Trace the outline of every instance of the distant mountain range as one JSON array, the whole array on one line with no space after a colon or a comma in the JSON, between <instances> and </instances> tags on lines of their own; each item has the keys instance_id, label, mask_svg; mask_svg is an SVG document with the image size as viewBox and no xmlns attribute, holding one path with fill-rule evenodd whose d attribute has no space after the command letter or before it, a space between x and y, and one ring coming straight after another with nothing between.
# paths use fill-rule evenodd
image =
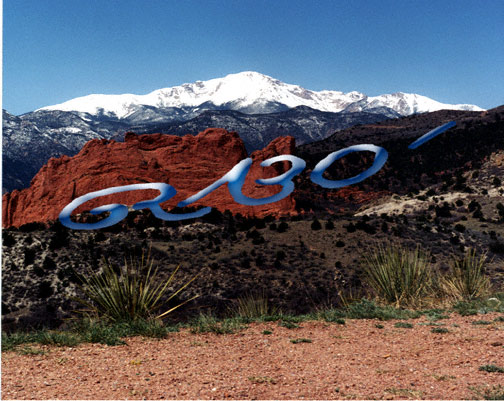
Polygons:
<instances>
[{"instance_id":1,"label":"distant mountain range","mask_svg":"<svg viewBox=\"0 0 504 401\"><path fill-rule=\"evenodd\" d=\"M478 106L464 104L452 105L440 103L424 96L399 92L398 93L369 97L362 93L354 91L347 93L329 90L317 91L308 90L297 85L287 84L268 76L255 72L247 71L220 78L156 90L146 95L125 94L121 95L109 95L95 94L73 99L57 105L45 107L39 110L52 110L71 111L122 120L133 121L146 120L139 117L147 113L147 120L168 118L172 120L192 118L194 113L210 109L233 110L248 114L273 113L299 106L306 106L317 110L336 113L344 111L362 111L382 107L391 108L403 116L446 109L482 111ZM189 118L183 115L188 114Z\"/></svg>"},{"instance_id":2,"label":"distant mountain range","mask_svg":"<svg viewBox=\"0 0 504 401\"><path fill-rule=\"evenodd\" d=\"M464 104L456 105L443 104L418 94L397 93L370 97L358 92L312 91L296 85L287 84L268 76L255 72L242 72L221 78L157 90L146 95L92 95L76 98L60 104L46 107L17 117L3 110L3 192L28 187L31 179L49 158L76 154L88 140L97 138L122 140L125 132L149 133L158 132L180 135L190 133L195 134L209 127L218 127L239 133L249 151L264 147L275 137L283 135L293 135L299 145L323 139L337 131L354 125L378 122L386 119L445 109L482 111L478 106Z\"/></svg>"},{"instance_id":3,"label":"distant mountain range","mask_svg":"<svg viewBox=\"0 0 504 401\"><path fill-rule=\"evenodd\" d=\"M306 106L300 106L279 112L264 114L246 114L232 110L206 111L191 120L182 122L160 123L156 124L130 127L132 131L140 134L161 132L166 134L181 135L188 133L198 133L209 127L217 127L238 132L243 140L248 151L256 150L262 148L275 138L287 135L293 136L296 140L296 144L304 144L323 139L337 131L358 124L364 124L378 122L391 118L396 118L401 116L391 109L376 109L372 112L365 111L332 113L315 110Z\"/></svg>"}]
</instances>

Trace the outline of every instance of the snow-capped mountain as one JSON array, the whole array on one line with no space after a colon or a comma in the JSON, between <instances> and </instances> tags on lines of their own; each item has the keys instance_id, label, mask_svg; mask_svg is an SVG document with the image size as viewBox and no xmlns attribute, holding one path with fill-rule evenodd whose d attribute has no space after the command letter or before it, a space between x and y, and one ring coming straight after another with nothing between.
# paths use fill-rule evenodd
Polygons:
<instances>
[{"instance_id":1,"label":"snow-capped mountain","mask_svg":"<svg viewBox=\"0 0 504 401\"><path fill-rule=\"evenodd\" d=\"M421 95L398 92L398 93L369 97L359 92L345 93L331 90L313 91L295 85L284 83L274 78L256 72L246 71L220 78L156 90L146 95L123 94L117 95L94 94L73 99L60 104L44 107L40 110L57 110L78 112L118 119L125 119L146 109L174 110L182 110L181 119L186 119L183 110L189 108L193 113L213 108L238 111L249 114L268 113L277 112L299 106L306 106L317 110L329 112L354 111L368 111L373 108L382 107L390 108L402 115L435 111L445 109L483 111L479 106L464 104L451 105L441 103Z\"/></svg>"},{"instance_id":2,"label":"snow-capped mountain","mask_svg":"<svg viewBox=\"0 0 504 401\"><path fill-rule=\"evenodd\" d=\"M75 155L88 140L98 138L122 140L126 130L141 133L159 132L180 135L189 133L195 134L211 126L238 132L249 151L262 148L275 138L282 135L293 135L298 145L323 139L337 131L358 124L367 124L413 114L448 109L482 111L479 107L472 105L447 105L417 94L397 93L370 97L358 92L345 93L331 90L315 91L305 89L297 85L287 84L266 75L248 71L216 79L157 90L145 95L124 94L120 95L95 94L74 99L19 116L13 116L4 111L3 120L3 192L28 186L32 177L51 156Z\"/></svg>"},{"instance_id":3,"label":"snow-capped mountain","mask_svg":"<svg viewBox=\"0 0 504 401\"><path fill-rule=\"evenodd\" d=\"M479 111L485 110L475 105L463 104L452 105L450 104L444 104L429 98L421 95L398 92L393 94L387 94L374 97L366 97L347 106L344 111L352 112L373 110L382 107L386 107L394 110L403 116L441 110L445 109L450 110Z\"/></svg>"}]
</instances>

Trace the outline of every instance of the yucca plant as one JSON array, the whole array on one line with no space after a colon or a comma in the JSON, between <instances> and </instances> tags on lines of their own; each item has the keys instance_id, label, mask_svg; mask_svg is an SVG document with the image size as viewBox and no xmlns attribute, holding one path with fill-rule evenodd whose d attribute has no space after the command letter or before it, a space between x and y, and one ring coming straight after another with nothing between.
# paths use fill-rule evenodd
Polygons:
<instances>
[{"instance_id":1,"label":"yucca plant","mask_svg":"<svg viewBox=\"0 0 504 401\"><path fill-rule=\"evenodd\" d=\"M397 307L404 306L414 306L420 303L425 296L431 291L431 282L432 270L429 262L430 258L429 254L423 251L418 248L414 251L398 246L388 245L390 246L379 245L376 249L369 254L365 256L363 268L364 268L365 280L382 300Z\"/></svg>"},{"instance_id":2,"label":"yucca plant","mask_svg":"<svg viewBox=\"0 0 504 401\"><path fill-rule=\"evenodd\" d=\"M470 249L462 258L453 258L451 265L451 270L448 276L440 278L440 284L441 288L446 295L457 300L470 300L484 297L490 294L491 290L490 280L485 274L486 255L484 254L477 256L475 249Z\"/></svg>"},{"instance_id":3,"label":"yucca plant","mask_svg":"<svg viewBox=\"0 0 504 401\"><path fill-rule=\"evenodd\" d=\"M77 301L85 305L90 309L84 312L91 312L110 321L134 321L140 319L148 320L153 318L160 319L198 296L195 296L179 304L160 314L154 315L157 310L184 290L190 283L196 279L197 275L184 284L167 298L162 301L180 266L177 267L166 281L161 281L158 276L158 266L154 267L154 263L149 250L147 254L143 251L140 258L125 258L123 266L116 269L107 259L103 258L102 272L98 273L88 270L89 275L83 275L76 273L81 282L80 288L89 300L80 298L73 298Z\"/></svg>"},{"instance_id":4,"label":"yucca plant","mask_svg":"<svg viewBox=\"0 0 504 401\"><path fill-rule=\"evenodd\" d=\"M248 293L236 300L234 306L230 308L230 311L233 315L245 318L252 319L275 315L279 313L278 308L271 306L264 292L258 293Z\"/></svg>"}]
</instances>

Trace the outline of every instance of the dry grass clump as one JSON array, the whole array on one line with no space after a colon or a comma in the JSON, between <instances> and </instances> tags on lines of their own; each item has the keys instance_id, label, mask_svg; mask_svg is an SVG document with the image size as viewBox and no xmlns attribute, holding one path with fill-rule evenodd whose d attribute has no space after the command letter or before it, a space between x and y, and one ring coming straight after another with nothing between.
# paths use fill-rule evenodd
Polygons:
<instances>
[{"instance_id":1,"label":"dry grass clump","mask_svg":"<svg viewBox=\"0 0 504 401\"><path fill-rule=\"evenodd\" d=\"M270 304L264 291L259 293L247 293L243 296L238 298L229 310L231 315L249 319L254 319L276 315L280 313L279 309Z\"/></svg>"},{"instance_id":2,"label":"dry grass clump","mask_svg":"<svg viewBox=\"0 0 504 401\"><path fill-rule=\"evenodd\" d=\"M364 257L364 280L374 291L380 301L398 307L410 307L414 308L437 305L447 305L462 301L474 301L486 299L492 292L490 280L486 273L486 266L487 258L485 254L478 255L474 249L470 249L463 257L452 257L449 272L441 276L432 267L430 261L430 254L417 248L413 251L397 245L379 245Z\"/></svg>"},{"instance_id":3,"label":"dry grass clump","mask_svg":"<svg viewBox=\"0 0 504 401\"><path fill-rule=\"evenodd\" d=\"M457 300L465 300L467 301L488 296L491 292L491 286L489 278L485 274L485 266L487 258L485 254L477 256L475 249L471 249L461 258L453 258L449 275L445 277L441 277L439 281L440 287L445 296Z\"/></svg>"},{"instance_id":4,"label":"dry grass clump","mask_svg":"<svg viewBox=\"0 0 504 401\"><path fill-rule=\"evenodd\" d=\"M365 280L369 286L373 289L381 300L397 307L409 307L421 305L432 293L432 280L433 272L430 263L430 255L419 248L413 251L399 246L392 245L388 246L380 245L369 254L365 256L364 265Z\"/></svg>"}]
</instances>

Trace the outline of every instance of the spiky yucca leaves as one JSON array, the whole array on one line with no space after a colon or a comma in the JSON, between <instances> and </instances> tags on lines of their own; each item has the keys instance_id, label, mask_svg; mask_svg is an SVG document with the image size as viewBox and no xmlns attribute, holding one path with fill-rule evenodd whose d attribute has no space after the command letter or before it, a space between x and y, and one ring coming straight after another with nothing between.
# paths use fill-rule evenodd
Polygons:
<instances>
[{"instance_id":1,"label":"spiky yucca leaves","mask_svg":"<svg viewBox=\"0 0 504 401\"><path fill-rule=\"evenodd\" d=\"M278 308L271 306L264 292L258 294L254 293L248 293L237 299L234 306L230 310L231 314L237 316L250 319L254 319L278 314L279 312Z\"/></svg>"},{"instance_id":2,"label":"spiky yucca leaves","mask_svg":"<svg viewBox=\"0 0 504 401\"><path fill-rule=\"evenodd\" d=\"M485 274L486 255L484 254L477 256L475 249L470 249L462 258L453 258L451 265L451 270L448 276L440 278L440 286L444 293L449 297L458 300L470 300L484 297L490 294L491 290L490 280Z\"/></svg>"},{"instance_id":3,"label":"spiky yucca leaves","mask_svg":"<svg viewBox=\"0 0 504 401\"><path fill-rule=\"evenodd\" d=\"M90 302L84 299L76 298L77 301L89 307L89 311L93 312L97 315L111 321L132 321L143 319L161 318L188 302L196 298L195 296L156 316L155 312L185 289L197 276L188 281L166 299L162 301L167 290L180 266L177 267L166 281L161 281L158 276L158 266L154 267L154 261L148 251L147 255L144 251L139 259L133 257L125 258L123 266L116 269L109 261L104 258L101 274L88 270L88 275L76 274L82 283L80 287L85 295L89 298Z\"/></svg>"},{"instance_id":4,"label":"spiky yucca leaves","mask_svg":"<svg viewBox=\"0 0 504 401\"><path fill-rule=\"evenodd\" d=\"M397 307L404 306L417 306L421 304L424 297L430 293L432 284L432 270L429 262L430 258L429 254L422 251L418 248L414 251L398 246L389 245L389 246L380 245L373 251L369 254L365 256L364 265L365 280L382 300Z\"/></svg>"}]
</instances>

